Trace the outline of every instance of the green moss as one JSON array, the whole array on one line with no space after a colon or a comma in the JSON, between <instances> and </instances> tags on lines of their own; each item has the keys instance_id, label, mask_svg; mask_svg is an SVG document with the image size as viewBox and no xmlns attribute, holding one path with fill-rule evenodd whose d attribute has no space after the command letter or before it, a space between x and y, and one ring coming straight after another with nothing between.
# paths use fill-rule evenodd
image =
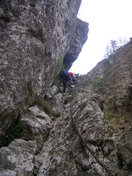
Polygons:
<instances>
[{"instance_id":1,"label":"green moss","mask_svg":"<svg viewBox=\"0 0 132 176\"><path fill-rule=\"evenodd\" d=\"M104 74L106 78L108 75L108 78L111 73L112 69L111 59L106 59L104 65Z\"/></svg>"},{"instance_id":2,"label":"green moss","mask_svg":"<svg viewBox=\"0 0 132 176\"><path fill-rule=\"evenodd\" d=\"M60 79L58 74L59 74L60 71L65 69L65 67L63 61L63 57L61 56L59 56L58 61L56 68L54 79L54 84L58 87L60 86L58 86L60 82L59 79Z\"/></svg>"},{"instance_id":3,"label":"green moss","mask_svg":"<svg viewBox=\"0 0 132 176\"><path fill-rule=\"evenodd\" d=\"M114 134L113 133L117 132L120 126L120 124L121 118L119 118L117 112L116 112L112 109L108 107L107 106L104 110L104 114L108 124L107 134L108 133L110 137Z\"/></svg>"},{"instance_id":4,"label":"green moss","mask_svg":"<svg viewBox=\"0 0 132 176\"><path fill-rule=\"evenodd\" d=\"M111 59L106 59L104 64L104 68L107 69L109 69L111 67L110 60Z\"/></svg>"},{"instance_id":5,"label":"green moss","mask_svg":"<svg viewBox=\"0 0 132 176\"><path fill-rule=\"evenodd\" d=\"M60 117L61 113L60 112L52 111L52 116L57 117L55 118Z\"/></svg>"},{"instance_id":6,"label":"green moss","mask_svg":"<svg viewBox=\"0 0 132 176\"><path fill-rule=\"evenodd\" d=\"M63 57L61 56L59 56L58 61L56 68L56 74L58 75L60 71L65 69L63 61Z\"/></svg>"},{"instance_id":7,"label":"green moss","mask_svg":"<svg viewBox=\"0 0 132 176\"><path fill-rule=\"evenodd\" d=\"M102 78L98 76L94 78L91 84L91 88L94 92L95 91L98 89L102 79Z\"/></svg>"},{"instance_id":8,"label":"green moss","mask_svg":"<svg viewBox=\"0 0 132 176\"><path fill-rule=\"evenodd\" d=\"M33 89L32 82L29 81L29 83L28 81L24 89L22 90L24 90L26 94L26 99L25 97L24 101L20 102L17 104L19 108L20 107L24 107L24 109L28 109L28 107L32 105L35 100L36 102L37 96L34 92Z\"/></svg>"},{"instance_id":9,"label":"green moss","mask_svg":"<svg viewBox=\"0 0 132 176\"><path fill-rule=\"evenodd\" d=\"M23 176L35 176L37 175L33 173L29 174L29 173Z\"/></svg>"},{"instance_id":10,"label":"green moss","mask_svg":"<svg viewBox=\"0 0 132 176\"><path fill-rule=\"evenodd\" d=\"M57 117L61 116L60 115L60 112L53 111L52 108L52 100L51 100L47 98L39 100L38 100L34 102L34 104L40 106L38 107L50 116Z\"/></svg>"},{"instance_id":11,"label":"green moss","mask_svg":"<svg viewBox=\"0 0 132 176\"><path fill-rule=\"evenodd\" d=\"M112 123L114 119L117 119L118 117L118 113L112 109L107 107L104 109L105 116L108 121Z\"/></svg>"},{"instance_id":12,"label":"green moss","mask_svg":"<svg viewBox=\"0 0 132 176\"><path fill-rule=\"evenodd\" d=\"M40 100L37 102L37 106L38 104L41 110L42 109L44 111L50 116L52 115L52 111L50 103L46 100L44 99Z\"/></svg>"}]
</instances>

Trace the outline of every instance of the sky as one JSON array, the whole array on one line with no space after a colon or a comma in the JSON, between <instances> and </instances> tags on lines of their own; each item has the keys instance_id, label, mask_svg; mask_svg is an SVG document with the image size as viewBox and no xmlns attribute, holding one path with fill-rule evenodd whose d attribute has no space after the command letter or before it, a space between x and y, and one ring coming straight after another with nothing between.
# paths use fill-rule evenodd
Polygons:
<instances>
[{"instance_id":1,"label":"sky","mask_svg":"<svg viewBox=\"0 0 132 176\"><path fill-rule=\"evenodd\" d=\"M95 67L97 63L101 61L104 57L106 46L111 40L119 40L117 39L122 38L128 40L131 36L132 38L132 0L82 0L82 1L78 14L78 18L82 19L81 20L89 23L89 28L88 39L84 45L81 52L78 57L77 59L73 64L72 68L70 70L75 73L84 74L85 74Z\"/></svg>"}]
</instances>

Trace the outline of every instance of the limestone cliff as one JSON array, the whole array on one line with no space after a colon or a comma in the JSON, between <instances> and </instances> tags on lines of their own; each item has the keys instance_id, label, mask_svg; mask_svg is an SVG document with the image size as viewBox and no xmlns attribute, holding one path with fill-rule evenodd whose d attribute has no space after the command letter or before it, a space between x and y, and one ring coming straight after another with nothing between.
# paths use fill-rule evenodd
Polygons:
<instances>
[{"instance_id":1,"label":"limestone cliff","mask_svg":"<svg viewBox=\"0 0 132 176\"><path fill-rule=\"evenodd\" d=\"M27 109L29 105L31 105L36 98L44 97L45 94L50 86L52 85L58 62L59 62L67 52L71 52L74 56L74 60L76 59L87 37L88 25L77 18L77 15L81 0L72 0L74 1L66 0L63 1L59 0L55 1L49 0L28 0L21 1L17 0L1 0L0 3L0 134L2 134L5 129L11 125L13 121L17 118L19 113ZM83 25L83 28L79 27ZM79 42L80 37L82 39ZM72 59L71 63L74 61Z\"/></svg>"},{"instance_id":2,"label":"limestone cliff","mask_svg":"<svg viewBox=\"0 0 132 176\"><path fill-rule=\"evenodd\" d=\"M0 176L99 176L114 176L117 174L120 176L132 176L132 128L131 124L132 106L132 41L121 48L107 60L102 61L91 71L86 75L78 77L78 83L74 89L68 86L67 93L63 96L61 82L57 83L55 75L58 70L58 63L67 52L72 55L71 60L65 60L66 65L71 66L72 62L76 59L87 37L88 28L86 23L81 21L76 18L78 9L80 4L80 0L64 0L63 2L59 0L53 1L48 0L28 1L7 0L0 2L0 24L1 31L0 35L1 39L0 47L0 86L0 136Z\"/></svg>"}]
</instances>

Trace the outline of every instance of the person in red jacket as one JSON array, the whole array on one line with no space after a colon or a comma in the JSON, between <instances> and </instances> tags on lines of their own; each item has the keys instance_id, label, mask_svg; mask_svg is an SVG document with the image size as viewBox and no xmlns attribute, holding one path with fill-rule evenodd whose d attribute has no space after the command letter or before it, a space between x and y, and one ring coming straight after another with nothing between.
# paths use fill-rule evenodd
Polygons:
<instances>
[{"instance_id":1,"label":"person in red jacket","mask_svg":"<svg viewBox=\"0 0 132 176\"><path fill-rule=\"evenodd\" d=\"M73 73L72 72L68 72L69 78L72 84L76 84L76 82L77 82Z\"/></svg>"},{"instance_id":2,"label":"person in red jacket","mask_svg":"<svg viewBox=\"0 0 132 176\"><path fill-rule=\"evenodd\" d=\"M66 91L66 87L68 81L69 82L70 81L72 85L75 85L77 82L72 72L70 72L67 70L63 71L61 71L60 74L59 73L61 80L62 78L63 86L63 93L67 92Z\"/></svg>"}]
</instances>

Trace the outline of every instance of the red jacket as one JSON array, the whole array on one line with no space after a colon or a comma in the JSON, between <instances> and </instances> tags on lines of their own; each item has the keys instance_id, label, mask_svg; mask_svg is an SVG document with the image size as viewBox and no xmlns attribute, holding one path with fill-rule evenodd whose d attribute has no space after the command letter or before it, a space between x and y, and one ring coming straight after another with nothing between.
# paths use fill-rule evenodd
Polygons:
<instances>
[{"instance_id":1,"label":"red jacket","mask_svg":"<svg viewBox=\"0 0 132 176\"><path fill-rule=\"evenodd\" d=\"M68 75L73 77L73 73L72 72L68 72Z\"/></svg>"}]
</instances>

